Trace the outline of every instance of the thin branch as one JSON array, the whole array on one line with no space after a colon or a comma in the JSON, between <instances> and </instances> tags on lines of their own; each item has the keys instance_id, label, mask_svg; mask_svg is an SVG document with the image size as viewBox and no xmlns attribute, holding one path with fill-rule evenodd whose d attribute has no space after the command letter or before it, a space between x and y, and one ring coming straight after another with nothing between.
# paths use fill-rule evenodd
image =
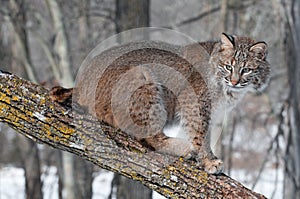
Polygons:
<instances>
[{"instance_id":1,"label":"thin branch","mask_svg":"<svg viewBox=\"0 0 300 199\"><path fill-rule=\"evenodd\" d=\"M190 23L195 22L202 19L203 18L215 12L219 11L221 7L219 6L215 6L217 7L214 7L210 9L205 11L194 17L187 19L175 24L176 25L171 26L167 26L163 28L168 28L170 29L175 26L176 27L182 26Z\"/></svg>"},{"instance_id":2,"label":"thin branch","mask_svg":"<svg viewBox=\"0 0 300 199\"><path fill-rule=\"evenodd\" d=\"M221 5L217 5L217 6L211 8L207 10L206 10L198 15L194 17L184 20L171 26L164 26L164 28L167 28L172 29L173 27L177 27L181 26L198 21L209 15L219 11L221 10ZM255 1L249 1L248 3L243 2L239 2L238 6L234 4L231 4L227 5L228 9L240 10L250 6L255 5ZM221 1L224 2L226 1Z\"/></svg>"},{"instance_id":3,"label":"thin branch","mask_svg":"<svg viewBox=\"0 0 300 199\"><path fill-rule=\"evenodd\" d=\"M92 10L88 13L89 18L90 17L98 17L102 18L106 20L108 20L112 22L116 21L115 20L111 13L107 14L102 13L98 11Z\"/></svg>"},{"instance_id":4,"label":"thin branch","mask_svg":"<svg viewBox=\"0 0 300 199\"><path fill-rule=\"evenodd\" d=\"M273 139L271 141L267 150L267 153L260 167L259 172L251 188L254 189L262 174L268 160L272 155L270 154L273 148L274 148L274 144L276 144L276 151L279 146L279 140L280 136L283 136L284 134L283 126L285 122L284 120L284 116L281 114L279 116L279 122L278 126L277 133ZM283 113L286 107L285 105L282 105L280 113L282 113Z\"/></svg>"}]
</instances>

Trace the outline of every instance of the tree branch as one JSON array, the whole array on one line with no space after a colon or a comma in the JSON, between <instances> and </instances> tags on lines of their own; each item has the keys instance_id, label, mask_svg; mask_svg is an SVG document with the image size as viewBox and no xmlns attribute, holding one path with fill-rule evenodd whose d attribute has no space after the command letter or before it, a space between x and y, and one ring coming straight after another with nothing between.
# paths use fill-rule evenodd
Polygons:
<instances>
[{"instance_id":1,"label":"tree branch","mask_svg":"<svg viewBox=\"0 0 300 199\"><path fill-rule=\"evenodd\" d=\"M265 198L264 196L251 191L238 182L223 174L219 175L211 175L206 173L192 161L188 161L181 158L164 155L149 150L120 130L112 127L104 122L100 122L90 116L77 114L71 111L50 100L48 90L40 86L10 74L0 72L0 122L6 123L20 133L35 141L44 143L58 149L65 150L78 155L105 169L112 171L141 182L145 185L167 197L172 198Z\"/></svg>"}]
</instances>

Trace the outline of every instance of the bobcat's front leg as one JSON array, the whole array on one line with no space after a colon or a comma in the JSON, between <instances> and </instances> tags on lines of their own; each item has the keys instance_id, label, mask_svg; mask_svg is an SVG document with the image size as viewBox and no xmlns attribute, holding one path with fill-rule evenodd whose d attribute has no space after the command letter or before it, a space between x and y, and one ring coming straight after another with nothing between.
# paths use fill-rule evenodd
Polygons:
<instances>
[{"instance_id":1,"label":"bobcat's front leg","mask_svg":"<svg viewBox=\"0 0 300 199\"><path fill-rule=\"evenodd\" d=\"M223 162L214 155L211 149L210 144L210 136L209 132L210 118L210 108L205 101L191 105L182 107L181 118L181 123L188 137L188 139L192 146L192 155L204 168L206 172L211 173L220 173L223 168Z\"/></svg>"},{"instance_id":2,"label":"bobcat's front leg","mask_svg":"<svg viewBox=\"0 0 300 199\"><path fill-rule=\"evenodd\" d=\"M223 162L214 155L211 149L209 141L209 134L203 133L203 130L202 132L192 133L194 135L190 137L190 139L192 143L192 150L193 156L201 166L203 166L205 171L209 173L218 173L222 172L223 168Z\"/></svg>"},{"instance_id":3,"label":"bobcat's front leg","mask_svg":"<svg viewBox=\"0 0 300 199\"><path fill-rule=\"evenodd\" d=\"M216 174L222 172L223 168L223 161L219 159L214 155L212 151L209 142L209 138L207 141L206 139L199 149L198 153L196 156L196 160L201 163L204 168L206 172Z\"/></svg>"}]
</instances>

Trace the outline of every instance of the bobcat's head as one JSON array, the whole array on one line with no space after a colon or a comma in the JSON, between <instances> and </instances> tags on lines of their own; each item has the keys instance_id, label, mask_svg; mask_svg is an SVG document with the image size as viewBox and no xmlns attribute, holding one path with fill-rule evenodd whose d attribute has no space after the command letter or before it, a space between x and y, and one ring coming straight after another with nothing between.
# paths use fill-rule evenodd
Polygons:
<instances>
[{"instance_id":1,"label":"bobcat's head","mask_svg":"<svg viewBox=\"0 0 300 199\"><path fill-rule=\"evenodd\" d=\"M215 72L218 83L222 84L226 90L234 91L236 92L248 90L261 91L267 84L270 74L270 69L269 64L266 60L267 52L267 44L264 42L257 42L252 39L247 37L231 36L223 33L221 37L221 41L215 45L214 49L211 56L211 62L215 68Z\"/></svg>"}]
</instances>

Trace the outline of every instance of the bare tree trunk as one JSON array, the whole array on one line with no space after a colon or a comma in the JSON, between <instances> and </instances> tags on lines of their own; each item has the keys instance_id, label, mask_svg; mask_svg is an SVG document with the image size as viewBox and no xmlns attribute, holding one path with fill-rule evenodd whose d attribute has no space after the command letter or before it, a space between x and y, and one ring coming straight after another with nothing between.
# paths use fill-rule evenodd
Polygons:
<instances>
[{"instance_id":1,"label":"bare tree trunk","mask_svg":"<svg viewBox=\"0 0 300 199\"><path fill-rule=\"evenodd\" d=\"M150 0L116 0L116 31L117 33L131 29L135 28L144 27L148 27L150 22L149 12L150 6ZM116 189L116 193L111 193L111 196L115 194L117 197L117 199L140 199L141 197L145 199L152 199L152 190L144 186L140 183L124 177L119 175L120 174L115 174L112 186L112 191ZM126 40L130 38L118 38L124 41L128 41ZM130 37L130 35L127 36Z\"/></svg>"},{"instance_id":2,"label":"bare tree trunk","mask_svg":"<svg viewBox=\"0 0 300 199\"><path fill-rule=\"evenodd\" d=\"M221 4L220 17L221 20L220 21L221 24L220 25L221 32L227 32L228 28L227 23L228 25L227 19L228 21L228 16L227 18L228 12L228 1L226 0L221 0Z\"/></svg>"},{"instance_id":3,"label":"bare tree trunk","mask_svg":"<svg viewBox=\"0 0 300 199\"><path fill-rule=\"evenodd\" d=\"M76 188L77 192L76 199L91 199L93 194L92 184L94 179L93 176L93 164L79 157L75 157L74 160L75 166L75 170Z\"/></svg>"},{"instance_id":4,"label":"bare tree trunk","mask_svg":"<svg viewBox=\"0 0 300 199\"><path fill-rule=\"evenodd\" d=\"M300 199L300 132L300 106L299 108L300 92L299 82L300 74L300 59L299 55L300 49L300 2L296 0L291 0L289 1L284 1L283 7L284 6L287 22L285 28L285 42L286 60L288 68L288 81L290 90L288 100L289 108L288 112L289 120L289 131L287 136L285 160L285 167L284 190L284 198Z\"/></svg>"},{"instance_id":5,"label":"bare tree trunk","mask_svg":"<svg viewBox=\"0 0 300 199\"><path fill-rule=\"evenodd\" d=\"M84 1L80 1L79 10L79 14L78 23L79 31L78 38L80 46L80 52L83 56L81 58L82 61L85 58L86 54L91 46L92 34L91 36L90 25L90 13L89 15L90 0L82 0Z\"/></svg>"},{"instance_id":6,"label":"bare tree trunk","mask_svg":"<svg viewBox=\"0 0 300 199\"><path fill-rule=\"evenodd\" d=\"M77 192L77 199L91 199L92 197L93 191L92 187L93 179L93 164L81 158L75 156L74 160L76 184L75 184ZM90 47L91 41L90 21L89 10L90 4L90 0L83 0L79 2L79 15L78 22L79 30L78 39L80 47L80 56L81 54L80 62L82 62L87 54Z\"/></svg>"},{"instance_id":7,"label":"bare tree trunk","mask_svg":"<svg viewBox=\"0 0 300 199\"><path fill-rule=\"evenodd\" d=\"M18 137L17 139L19 151L23 164L23 168L25 172L25 181L26 199L41 199L43 198L42 189L40 177L40 166L39 151L37 147L37 144L31 140L27 139L23 137Z\"/></svg>"},{"instance_id":8,"label":"bare tree trunk","mask_svg":"<svg viewBox=\"0 0 300 199\"><path fill-rule=\"evenodd\" d=\"M56 34L55 39L54 50L58 56L59 58L58 62L60 67L61 75L60 79L58 79L58 80L62 86L67 87L72 87L73 85L73 78L72 74L70 57L69 52L69 44L67 38L67 36L64 23L63 24L63 19L62 15L61 10L56 0L47 0L47 4L52 17L54 29Z\"/></svg>"},{"instance_id":9,"label":"bare tree trunk","mask_svg":"<svg viewBox=\"0 0 300 199\"><path fill-rule=\"evenodd\" d=\"M142 199L152 198L152 191L149 191L149 188L146 187L139 182L131 180L128 180L128 178L126 178L120 175L115 175L113 180L111 188L112 188L112 192L109 197L109 199L115 198L120 199L137 199L144 198ZM116 190L116 192L113 191Z\"/></svg>"},{"instance_id":10,"label":"bare tree trunk","mask_svg":"<svg viewBox=\"0 0 300 199\"><path fill-rule=\"evenodd\" d=\"M6 18L9 23L11 27L15 41L12 46L12 55L14 59L12 62L12 66L19 71L22 76L27 78L34 82L37 82L37 80L31 61L28 43L28 38L27 31L25 25L27 22L26 9L24 3L18 3L14 0L9 1L9 6L11 10L11 15L7 15ZM19 136L15 139L21 144L17 146L19 151L20 158L23 164L22 165L25 172L25 190L27 199L43 199L42 189L42 185L40 177L41 172L40 167L39 151L36 143L31 140ZM21 64L24 67L20 67Z\"/></svg>"},{"instance_id":11,"label":"bare tree trunk","mask_svg":"<svg viewBox=\"0 0 300 199\"><path fill-rule=\"evenodd\" d=\"M22 3L18 4L15 0L11 0L9 5L13 16L7 15L5 17L11 26L11 28L14 33L15 42L18 47L18 49L14 49L17 51L14 57L15 58L24 66L26 73L26 74L30 80L37 83L36 75L35 74L30 59L30 55L29 51L28 42L27 32L25 26L25 25L27 21L26 16L26 12L24 3Z\"/></svg>"},{"instance_id":12,"label":"bare tree trunk","mask_svg":"<svg viewBox=\"0 0 300 199\"><path fill-rule=\"evenodd\" d=\"M150 23L150 0L116 0L116 18L115 22L116 26L116 32L119 33L130 29L137 28L145 27L149 27ZM119 42L123 41L128 42L130 37L130 34L123 34L121 39L118 36ZM147 38L148 36L147 32L145 32L142 36L143 38Z\"/></svg>"},{"instance_id":13,"label":"bare tree trunk","mask_svg":"<svg viewBox=\"0 0 300 199\"><path fill-rule=\"evenodd\" d=\"M73 87L73 80L71 66L69 51L69 46L66 32L61 10L56 0L47 0L47 5L52 17L54 29L56 34L54 48L55 53L58 55L58 61L60 69L61 76L58 80L62 86L67 87ZM63 195L65 199L76 199L76 184L74 166L74 158L72 154L66 152L62 152L63 180L63 190L64 194Z\"/></svg>"}]
</instances>

